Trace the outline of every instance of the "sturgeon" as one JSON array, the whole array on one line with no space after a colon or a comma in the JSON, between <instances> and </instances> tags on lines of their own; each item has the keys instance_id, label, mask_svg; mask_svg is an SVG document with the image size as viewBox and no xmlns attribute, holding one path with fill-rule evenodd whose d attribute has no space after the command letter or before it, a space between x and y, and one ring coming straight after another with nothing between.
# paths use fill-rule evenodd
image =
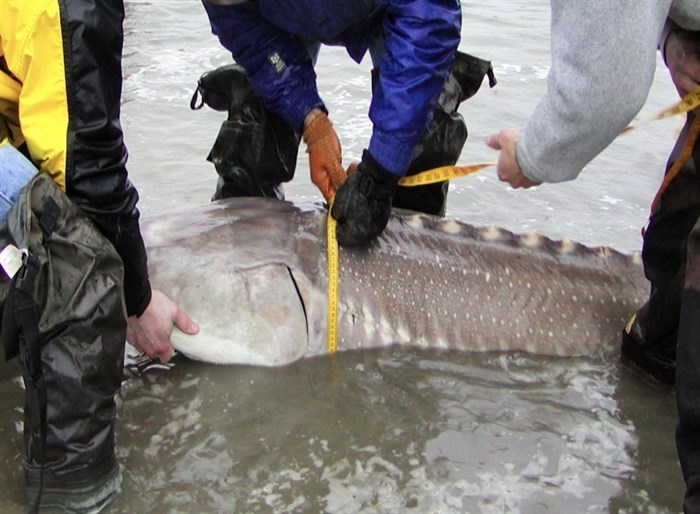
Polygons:
<instances>
[{"instance_id":1,"label":"sturgeon","mask_svg":"<svg viewBox=\"0 0 700 514\"><path fill-rule=\"evenodd\" d=\"M468 351L517 351L556 356L604 356L618 346L622 328L649 293L638 254L624 254L607 247L592 248L569 240L558 241L533 233L519 235L494 227L476 227L460 221L396 210L383 234L366 248L339 248L338 322L337 349L341 351L392 345L404 345ZM201 327L198 335L173 334L173 347L190 358L213 363L279 366L327 352L327 300L326 211L321 204L297 204L273 199L234 198L191 209L179 210L142 221L142 229L149 256L149 270L152 286L172 297Z\"/></svg>"}]
</instances>

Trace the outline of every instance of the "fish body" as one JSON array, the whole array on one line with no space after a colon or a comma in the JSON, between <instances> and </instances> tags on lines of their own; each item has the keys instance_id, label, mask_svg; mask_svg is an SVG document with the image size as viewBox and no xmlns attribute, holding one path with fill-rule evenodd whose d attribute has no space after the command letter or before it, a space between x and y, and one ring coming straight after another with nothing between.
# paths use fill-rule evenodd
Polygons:
<instances>
[{"instance_id":1,"label":"fish body","mask_svg":"<svg viewBox=\"0 0 700 514\"><path fill-rule=\"evenodd\" d=\"M337 350L341 351L400 344L468 351L519 351L553 356L605 355L618 346L622 328L649 293L638 254L627 255L605 247L591 248L572 241L557 241L532 233L519 235L494 227L476 227L459 221L396 210L383 234L366 248L339 248L338 314ZM282 366L298 359L327 353L327 301L328 269L326 239L327 210L317 204L297 204L273 199L233 198L144 220L142 230L148 251L151 285L172 297L201 327L197 336L173 335L174 348L191 358L213 363Z\"/></svg>"}]
</instances>

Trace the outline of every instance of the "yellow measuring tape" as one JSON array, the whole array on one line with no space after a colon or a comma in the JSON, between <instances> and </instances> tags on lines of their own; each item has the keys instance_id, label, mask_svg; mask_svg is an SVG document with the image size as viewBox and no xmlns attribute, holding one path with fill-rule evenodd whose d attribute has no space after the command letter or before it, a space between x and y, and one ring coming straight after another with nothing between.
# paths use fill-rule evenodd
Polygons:
<instances>
[{"instance_id":1,"label":"yellow measuring tape","mask_svg":"<svg viewBox=\"0 0 700 514\"><path fill-rule=\"evenodd\" d=\"M328 291L327 304L328 308L327 321L327 350L330 354L337 352L338 312L338 282L339 278L338 251L338 245L336 235L336 221L330 214L331 198L327 220L327 249L328 271ZM403 178L399 181L399 185L408 187L435 183L467 175L491 166L495 165L496 161L464 166L443 166ZM700 87L699 87L672 106L663 110L653 117L636 125L630 125L624 130L623 134L645 123L658 120L685 113L700 106ZM669 174L670 176L657 195L657 198L676 174ZM628 323L629 328L633 322L634 317ZM700 124L700 117L697 121L696 125ZM659 200L655 199L654 204Z\"/></svg>"},{"instance_id":2,"label":"yellow measuring tape","mask_svg":"<svg viewBox=\"0 0 700 514\"><path fill-rule=\"evenodd\" d=\"M428 184L440 182L470 174L490 166L496 165L497 161L492 161L484 163L465 166L445 166L432 169L410 176L406 176L399 180L399 185L408 187Z\"/></svg>"},{"instance_id":3,"label":"yellow measuring tape","mask_svg":"<svg viewBox=\"0 0 700 514\"><path fill-rule=\"evenodd\" d=\"M691 111L700 106L700 86L692 92L686 95L677 103L663 110L652 117L635 125L631 125L625 128L622 133L625 133L647 123L660 120Z\"/></svg>"},{"instance_id":4,"label":"yellow measuring tape","mask_svg":"<svg viewBox=\"0 0 700 514\"><path fill-rule=\"evenodd\" d=\"M330 214L330 209L332 205L332 199L331 199L327 216L327 250L328 272L327 311L327 350L329 354L335 353L337 349L337 331L338 291L339 261L338 252L338 244L336 236L336 228L337 222Z\"/></svg>"}]
</instances>

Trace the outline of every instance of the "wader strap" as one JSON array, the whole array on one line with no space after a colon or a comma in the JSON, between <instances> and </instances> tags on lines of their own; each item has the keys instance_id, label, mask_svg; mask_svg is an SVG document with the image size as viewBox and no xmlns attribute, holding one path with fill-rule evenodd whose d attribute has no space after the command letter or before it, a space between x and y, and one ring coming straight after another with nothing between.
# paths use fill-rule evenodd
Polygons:
<instances>
[{"instance_id":1,"label":"wader strap","mask_svg":"<svg viewBox=\"0 0 700 514\"><path fill-rule=\"evenodd\" d=\"M14 277L9 286L3 308L2 323L2 343L6 362L17 356L19 352L19 327L16 320L14 294L15 281Z\"/></svg>"},{"instance_id":2,"label":"wader strap","mask_svg":"<svg viewBox=\"0 0 700 514\"><path fill-rule=\"evenodd\" d=\"M29 370L32 381L36 383L41 377L41 350L39 341L38 318L34 301L35 280L39 270L38 262L35 257L28 255L22 268L15 279L14 294L15 313L17 325L21 330L27 345Z\"/></svg>"},{"instance_id":3,"label":"wader strap","mask_svg":"<svg viewBox=\"0 0 700 514\"><path fill-rule=\"evenodd\" d=\"M39 270L39 263L33 255L27 255L24 265L15 278L14 298L16 321L25 339L27 360L26 364L33 388L36 393L39 410L40 441L38 459L41 464L40 482L38 492L31 513L38 513L43 489L44 467L44 453L46 441L47 407L47 395L43 377L41 361L41 344L38 326L39 321L34 300L35 283Z\"/></svg>"}]
</instances>

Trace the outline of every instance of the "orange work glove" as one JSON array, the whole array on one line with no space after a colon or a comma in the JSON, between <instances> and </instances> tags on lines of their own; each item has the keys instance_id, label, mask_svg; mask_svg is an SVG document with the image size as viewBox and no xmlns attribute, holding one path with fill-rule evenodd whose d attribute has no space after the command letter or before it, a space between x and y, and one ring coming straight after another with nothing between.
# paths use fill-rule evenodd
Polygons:
<instances>
[{"instance_id":1,"label":"orange work glove","mask_svg":"<svg viewBox=\"0 0 700 514\"><path fill-rule=\"evenodd\" d=\"M320 190L326 201L330 201L338 188L346 178L346 174L342 166L341 145L332 125L325 112L319 112L303 130L302 136L307 146L309 156L311 180Z\"/></svg>"}]
</instances>

